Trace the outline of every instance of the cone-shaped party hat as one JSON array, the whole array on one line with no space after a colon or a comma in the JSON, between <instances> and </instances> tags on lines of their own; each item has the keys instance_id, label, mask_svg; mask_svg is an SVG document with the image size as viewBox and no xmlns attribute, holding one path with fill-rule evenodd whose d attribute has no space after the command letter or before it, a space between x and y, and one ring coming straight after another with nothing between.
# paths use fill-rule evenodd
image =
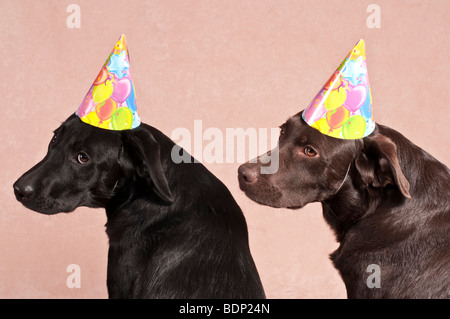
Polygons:
<instances>
[{"instance_id":1,"label":"cone-shaped party hat","mask_svg":"<svg viewBox=\"0 0 450 319\"><path fill-rule=\"evenodd\" d=\"M78 109L76 113L82 121L93 126L105 129L114 130L123 130L132 129L138 127L141 122L138 113L133 82L131 76L129 58L125 35L122 35L116 44Z\"/></svg>"},{"instance_id":2,"label":"cone-shaped party hat","mask_svg":"<svg viewBox=\"0 0 450 319\"><path fill-rule=\"evenodd\" d=\"M306 123L326 135L342 139L357 139L365 137L372 133L375 128L375 124L372 114L372 101L367 70L366 63L364 40L361 39L355 46L308 106L303 112L302 116Z\"/></svg>"}]
</instances>

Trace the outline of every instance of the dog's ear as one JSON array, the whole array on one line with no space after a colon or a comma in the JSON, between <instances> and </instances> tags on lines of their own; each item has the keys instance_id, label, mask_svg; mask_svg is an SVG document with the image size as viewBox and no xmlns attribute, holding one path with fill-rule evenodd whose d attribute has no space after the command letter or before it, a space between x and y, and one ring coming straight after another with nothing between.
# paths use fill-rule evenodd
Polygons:
<instances>
[{"instance_id":1,"label":"dog's ear","mask_svg":"<svg viewBox=\"0 0 450 319\"><path fill-rule=\"evenodd\" d=\"M162 166L160 155L160 146L149 130L144 129L140 129L135 131L122 131L122 139L123 145L119 155L119 164L123 172L128 176L134 174L146 180L150 186L153 186L156 194L165 202L169 204L173 203L174 199L169 187L169 185Z\"/></svg>"},{"instance_id":2,"label":"dog's ear","mask_svg":"<svg viewBox=\"0 0 450 319\"><path fill-rule=\"evenodd\" d=\"M384 187L387 185L396 185L405 198L412 198L409 192L410 184L403 173L400 166L398 157L396 144L389 138L380 134L373 137L368 137L364 139L364 144L362 152L358 156L355 161L355 164L358 171L364 184L373 186L374 187Z\"/></svg>"}]
</instances>

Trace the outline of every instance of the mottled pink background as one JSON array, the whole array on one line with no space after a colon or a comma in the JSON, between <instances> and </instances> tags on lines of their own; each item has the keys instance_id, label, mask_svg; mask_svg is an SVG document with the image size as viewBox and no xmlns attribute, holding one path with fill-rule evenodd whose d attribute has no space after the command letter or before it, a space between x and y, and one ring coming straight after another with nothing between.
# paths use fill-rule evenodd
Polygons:
<instances>
[{"instance_id":1,"label":"mottled pink background","mask_svg":"<svg viewBox=\"0 0 450 319\"><path fill-rule=\"evenodd\" d=\"M264 0L122 1L0 1L1 116L0 176L0 298L107 298L106 271L108 242L104 226L107 219L103 210L80 208L71 214L44 216L26 209L14 199L12 184L16 179L44 156L53 130L76 110L121 33L127 36L137 100L142 120L170 135L175 128L184 127L192 130L194 120L202 119L204 128L265 128L276 127L308 104L357 41L364 37L376 121L394 128L446 164L450 163L449 133L450 127L448 88L450 68L448 51L450 47L448 11L450 4L447 0L367 1L357 0L335 1ZM346 298L345 287L328 257L338 246L330 229L323 219L320 205L316 203L296 211L261 206L247 199L239 189L237 179L238 163L230 164L206 164L228 187L244 211L248 224L252 252L269 298ZM70 29L66 27L67 7L71 2L81 6L81 29ZM377 3L381 9L381 29L369 29L366 24L367 5ZM68 289L66 266L77 263L81 268L81 288Z\"/></svg>"}]
</instances>

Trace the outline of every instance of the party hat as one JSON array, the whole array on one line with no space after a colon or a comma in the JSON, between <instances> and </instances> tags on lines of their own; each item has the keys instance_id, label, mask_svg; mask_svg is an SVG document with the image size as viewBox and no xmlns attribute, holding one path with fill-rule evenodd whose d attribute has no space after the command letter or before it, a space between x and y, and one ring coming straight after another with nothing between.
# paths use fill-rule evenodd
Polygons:
<instances>
[{"instance_id":1,"label":"party hat","mask_svg":"<svg viewBox=\"0 0 450 319\"><path fill-rule=\"evenodd\" d=\"M119 39L75 114L84 122L93 126L105 129L114 130L123 130L132 129L138 127L141 122L138 113L135 95L135 91L130 71L130 64L125 35L121 35Z\"/></svg>"},{"instance_id":2,"label":"party hat","mask_svg":"<svg viewBox=\"0 0 450 319\"><path fill-rule=\"evenodd\" d=\"M372 100L366 64L365 49L364 39L361 39L350 52L338 68L303 112L302 117L307 124L326 135L342 139L357 139L365 137L372 133L375 128L375 124L372 114Z\"/></svg>"}]
</instances>

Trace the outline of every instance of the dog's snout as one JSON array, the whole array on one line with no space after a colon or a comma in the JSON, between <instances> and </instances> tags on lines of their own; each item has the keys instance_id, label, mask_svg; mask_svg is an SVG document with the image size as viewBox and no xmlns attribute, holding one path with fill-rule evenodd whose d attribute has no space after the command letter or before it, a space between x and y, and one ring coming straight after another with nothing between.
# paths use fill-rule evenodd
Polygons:
<instances>
[{"instance_id":1,"label":"dog's snout","mask_svg":"<svg viewBox=\"0 0 450 319\"><path fill-rule=\"evenodd\" d=\"M239 180L241 180L247 184L251 184L255 183L258 179L259 175L258 167L254 166L251 166L244 164L240 166L238 170Z\"/></svg>"},{"instance_id":2,"label":"dog's snout","mask_svg":"<svg viewBox=\"0 0 450 319\"><path fill-rule=\"evenodd\" d=\"M28 200L33 196L34 192L34 187L30 185L22 185L16 182L13 186L15 195L17 200L21 202Z\"/></svg>"}]
</instances>

